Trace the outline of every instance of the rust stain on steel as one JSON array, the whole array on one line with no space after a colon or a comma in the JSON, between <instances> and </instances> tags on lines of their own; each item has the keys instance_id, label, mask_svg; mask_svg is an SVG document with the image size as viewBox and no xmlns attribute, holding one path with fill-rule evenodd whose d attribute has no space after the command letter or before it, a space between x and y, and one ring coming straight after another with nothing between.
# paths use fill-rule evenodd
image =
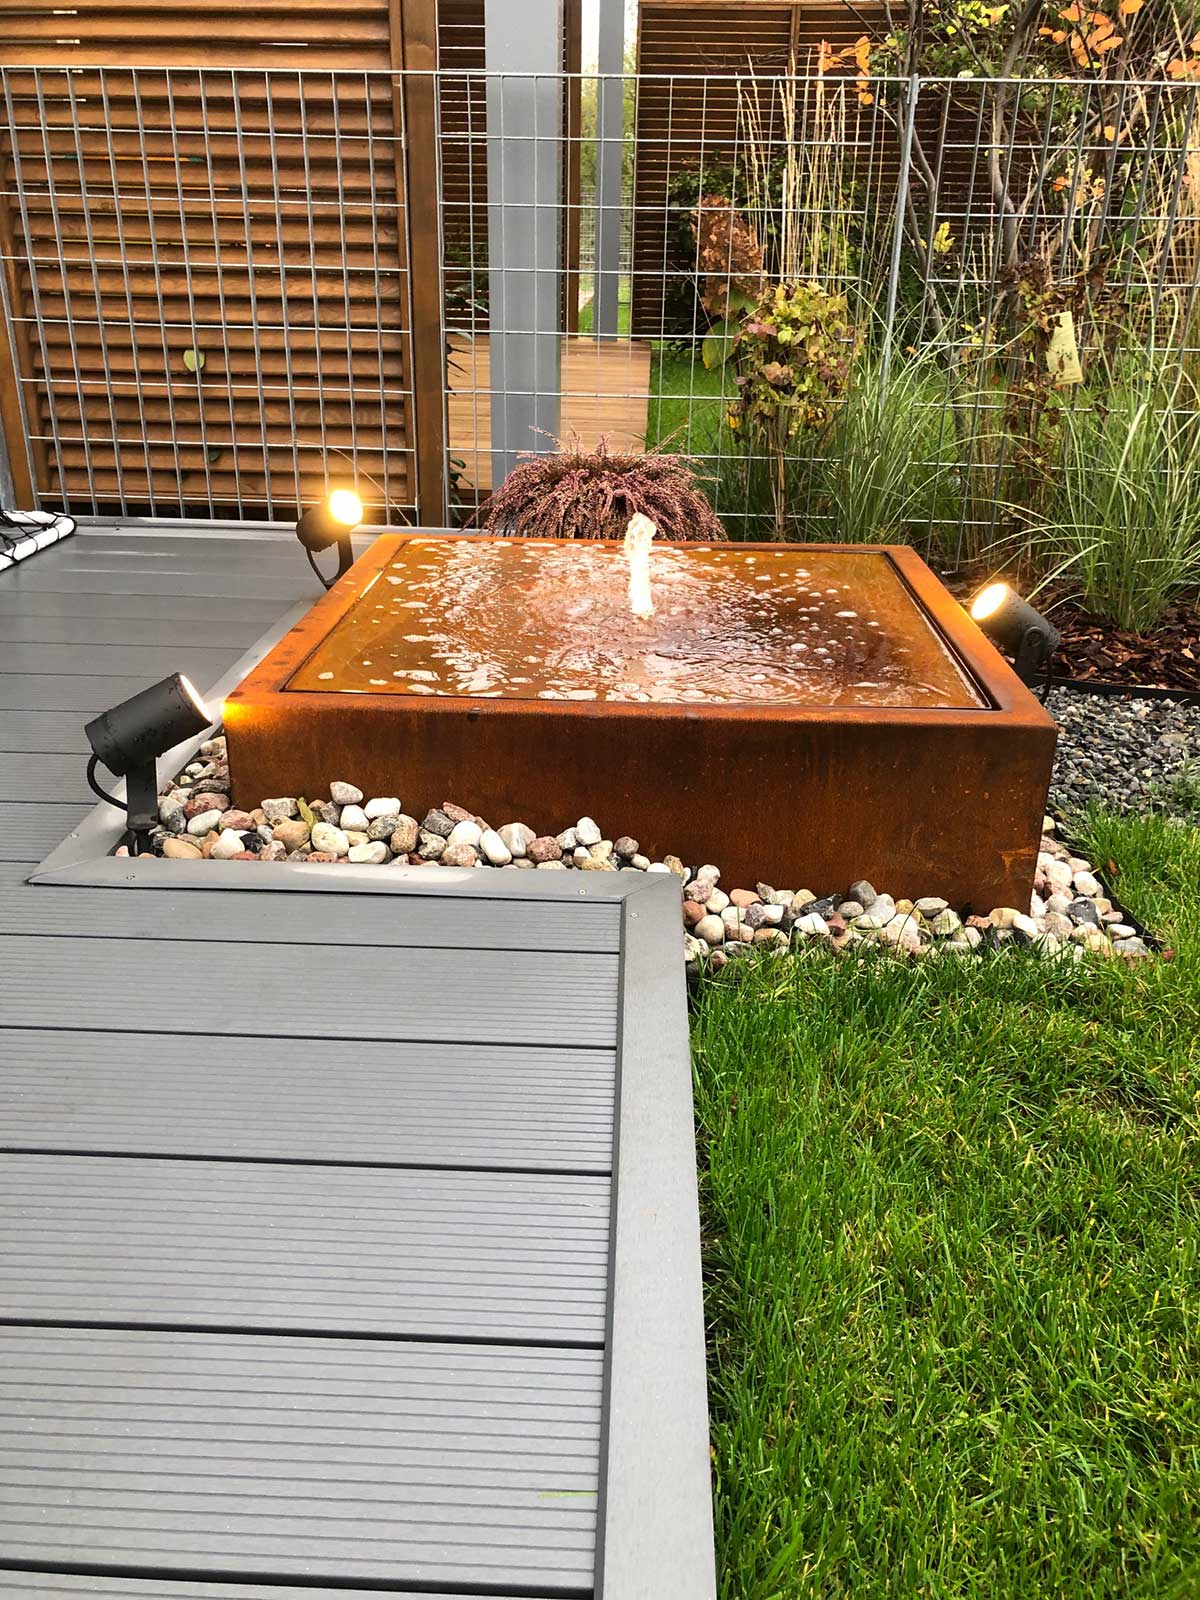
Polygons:
<instances>
[{"instance_id":1,"label":"rust stain on steel","mask_svg":"<svg viewBox=\"0 0 1200 1600\"><path fill-rule=\"evenodd\" d=\"M939 893L958 906L1026 905L1030 892L1056 739L1055 723L917 554L907 547L850 547L887 561L978 693L982 705L937 706L651 703L314 692L287 686L415 534L382 537L254 670L225 703L233 795L239 806L279 793L326 794L333 779L350 779L372 793L397 793L416 815L447 797L475 807L496 825L519 818L540 832L557 832L587 812L610 834L630 832L653 857L673 850L693 865L715 861L729 887L763 879L830 893L863 876L898 895ZM835 555L846 546L787 546L787 550ZM445 534L444 539L480 544L482 536Z\"/></svg>"}]
</instances>

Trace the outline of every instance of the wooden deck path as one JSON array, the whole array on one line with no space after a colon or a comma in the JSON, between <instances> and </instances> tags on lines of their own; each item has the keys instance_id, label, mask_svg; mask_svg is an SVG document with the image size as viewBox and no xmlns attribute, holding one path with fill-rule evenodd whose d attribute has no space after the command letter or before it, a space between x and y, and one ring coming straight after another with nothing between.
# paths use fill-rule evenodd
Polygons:
<instances>
[{"instance_id":1,"label":"wooden deck path","mask_svg":"<svg viewBox=\"0 0 1200 1600\"><path fill-rule=\"evenodd\" d=\"M85 532L0 578L0 1543L0 1594L19 1600L330 1600L353 1589L496 1600L707 1600L714 1591L690 1093L681 963L659 958L679 940L670 884L613 874L446 873L340 868L303 881L280 864L155 863L156 884L111 857L26 882L45 855L88 814L82 721L173 668L210 684L313 584L290 542Z\"/></svg>"},{"instance_id":2,"label":"wooden deck path","mask_svg":"<svg viewBox=\"0 0 1200 1600\"><path fill-rule=\"evenodd\" d=\"M596 340L586 335L572 335L562 340L561 405L560 435L566 443L575 435L590 449L604 436L615 451L642 451L645 447L650 389L651 347L647 340ZM490 435L490 367L487 335L470 339L456 335L450 341L448 416L450 454L464 463L463 480L468 487L490 490L492 483Z\"/></svg>"}]
</instances>

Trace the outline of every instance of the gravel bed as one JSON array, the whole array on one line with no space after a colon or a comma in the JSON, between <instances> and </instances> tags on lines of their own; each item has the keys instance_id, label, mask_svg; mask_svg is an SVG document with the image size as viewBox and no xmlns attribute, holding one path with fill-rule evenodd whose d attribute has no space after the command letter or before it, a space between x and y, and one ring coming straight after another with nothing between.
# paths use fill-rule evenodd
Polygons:
<instances>
[{"instance_id":1,"label":"gravel bed","mask_svg":"<svg viewBox=\"0 0 1200 1600\"><path fill-rule=\"evenodd\" d=\"M1200 760L1200 705L1162 699L1097 695L1055 687L1048 698L1048 709L1060 726L1059 744L1050 794L1052 808L1068 813L1094 801L1120 811L1170 807L1168 785L1181 768Z\"/></svg>"},{"instance_id":2,"label":"gravel bed","mask_svg":"<svg viewBox=\"0 0 1200 1600\"><path fill-rule=\"evenodd\" d=\"M808 944L851 953L878 946L908 957L984 954L1009 944L1055 960L1081 960L1090 953L1106 958L1144 959L1151 952L1084 860L1072 855L1047 817L1030 901L1020 907L996 907L987 916L962 914L942 897L898 898L865 880L841 886L724 885L717 864L689 865L673 854L654 861L627 832L607 837L595 819L583 816L554 835L539 835L520 820L494 824L449 799L419 815L405 813L400 796L367 796L348 780L331 783L329 797L267 796L251 811L232 806L225 740L219 736L202 745L197 757L161 794L151 856L231 863L275 861L363 865L382 870L414 866L436 872L444 867L539 871L671 873L680 887L682 956L691 968L719 967L755 946L786 954Z\"/></svg>"}]
</instances>

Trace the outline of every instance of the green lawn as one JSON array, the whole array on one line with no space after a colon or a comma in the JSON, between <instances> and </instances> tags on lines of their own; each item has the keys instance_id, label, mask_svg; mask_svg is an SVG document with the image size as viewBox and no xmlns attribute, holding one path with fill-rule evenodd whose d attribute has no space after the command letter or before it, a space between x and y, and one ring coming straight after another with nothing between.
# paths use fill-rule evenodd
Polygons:
<instances>
[{"instance_id":1,"label":"green lawn","mask_svg":"<svg viewBox=\"0 0 1200 1600\"><path fill-rule=\"evenodd\" d=\"M1075 834L1097 862L1115 861L1123 901L1176 945L1176 960L1048 968L1017 952L909 966L885 956L864 970L824 954L758 964L701 990L693 1025L708 1301L714 1482L722 1596L744 1600L799 1596L980 1598L1200 1596L1200 832L1154 819L1093 818Z\"/></svg>"}]
</instances>

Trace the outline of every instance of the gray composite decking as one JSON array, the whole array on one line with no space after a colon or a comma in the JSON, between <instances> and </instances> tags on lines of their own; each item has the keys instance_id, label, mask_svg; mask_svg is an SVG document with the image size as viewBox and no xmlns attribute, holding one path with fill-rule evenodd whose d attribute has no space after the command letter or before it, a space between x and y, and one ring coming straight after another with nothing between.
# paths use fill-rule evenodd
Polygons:
<instances>
[{"instance_id":1,"label":"gray composite decking","mask_svg":"<svg viewBox=\"0 0 1200 1600\"><path fill-rule=\"evenodd\" d=\"M115 813L93 805L83 780L83 720L177 667L209 686L315 586L293 546L278 539L84 531L0 577L0 1595L43 1600L326 1600L359 1589L443 1597L705 1600L714 1593L694 1169L677 903L667 882L626 875L446 874L341 869L302 885L288 868L209 863L134 864L84 859ZM75 842L31 885L29 875L76 828Z\"/></svg>"}]
</instances>

